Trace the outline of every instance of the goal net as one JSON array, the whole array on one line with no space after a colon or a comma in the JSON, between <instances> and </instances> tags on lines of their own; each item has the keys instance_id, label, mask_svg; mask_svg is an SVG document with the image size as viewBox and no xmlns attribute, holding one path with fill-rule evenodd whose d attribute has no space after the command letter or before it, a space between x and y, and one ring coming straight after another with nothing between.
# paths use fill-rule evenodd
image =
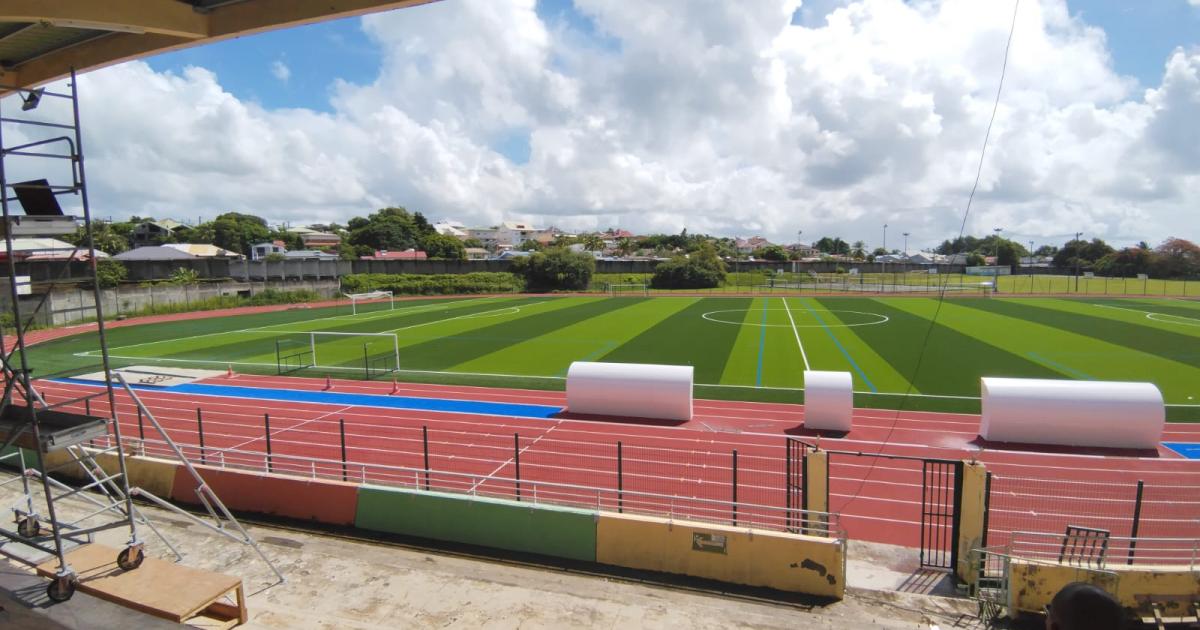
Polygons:
<instances>
[{"instance_id":1,"label":"goal net","mask_svg":"<svg viewBox=\"0 0 1200 630\"><path fill-rule=\"evenodd\" d=\"M610 295L640 295L644 296L649 294L649 289L647 284L641 283L628 283L624 284L607 284L607 293Z\"/></svg>"},{"instance_id":2,"label":"goal net","mask_svg":"<svg viewBox=\"0 0 1200 630\"><path fill-rule=\"evenodd\" d=\"M277 367L279 374L291 372L311 367L317 367L352 370L365 370L369 376L386 372L390 373L399 369L399 349L398 336L394 333L346 332L312 331L281 334L275 340Z\"/></svg>"},{"instance_id":3,"label":"goal net","mask_svg":"<svg viewBox=\"0 0 1200 630\"><path fill-rule=\"evenodd\" d=\"M357 315L360 308L368 304L372 304L377 303L382 304L386 302L387 305L386 310L394 310L394 297L392 291L372 291L363 293L347 293L342 295L350 299L352 306L352 313Z\"/></svg>"}]
</instances>

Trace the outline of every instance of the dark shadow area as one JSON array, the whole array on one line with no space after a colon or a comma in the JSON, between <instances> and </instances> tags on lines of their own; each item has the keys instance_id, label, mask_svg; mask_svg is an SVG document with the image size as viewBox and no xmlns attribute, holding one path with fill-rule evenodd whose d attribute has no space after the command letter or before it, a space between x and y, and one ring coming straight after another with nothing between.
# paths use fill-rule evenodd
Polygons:
<instances>
[{"instance_id":1,"label":"dark shadow area","mask_svg":"<svg viewBox=\"0 0 1200 630\"><path fill-rule=\"evenodd\" d=\"M788 436L797 437L840 439L844 438L849 435L850 431L821 430L815 429L808 429L802 426L785 429L783 433Z\"/></svg>"},{"instance_id":2,"label":"dark shadow area","mask_svg":"<svg viewBox=\"0 0 1200 630\"><path fill-rule=\"evenodd\" d=\"M681 426L690 421L684 420L676 420L614 416L605 415L572 413L566 409L548 417L557 419L602 422L614 424L631 424L645 426L674 427Z\"/></svg>"},{"instance_id":3,"label":"dark shadow area","mask_svg":"<svg viewBox=\"0 0 1200 630\"><path fill-rule=\"evenodd\" d=\"M1059 454L1070 455L1092 455L1112 457L1139 457L1156 458L1161 456L1156 449L1129 449L1098 447L1084 447L1055 445L988 441L978 436L967 443L985 450L1002 450Z\"/></svg>"}]
</instances>

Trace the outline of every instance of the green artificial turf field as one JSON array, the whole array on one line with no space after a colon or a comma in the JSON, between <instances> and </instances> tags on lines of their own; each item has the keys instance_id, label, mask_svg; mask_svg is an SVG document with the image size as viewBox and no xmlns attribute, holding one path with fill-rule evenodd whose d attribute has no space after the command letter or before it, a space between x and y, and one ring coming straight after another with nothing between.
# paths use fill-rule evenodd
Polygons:
<instances>
[{"instance_id":1,"label":"green artificial turf field","mask_svg":"<svg viewBox=\"0 0 1200 630\"><path fill-rule=\"evenodd\" d=\"M114 365L145 364L203 367L272 374L281 367L313 365L294 372L303 376L365 377L365 362L371 363L376 377L435 382L561 389L569 363L580 360L694 365L699 397L800 401L803 369L851 371L860 406L896 407L907 390L916 395L903 404L907 409L976 409L980 376L1154 381L1173 407L1172 420L1200 419L1200 409L1186 406L1200 402L1200 303L1157 299L959 298L942 301L935 326L929 328L939 300L925 297L593 297L516 296L496 298L466 297L374 304L352 316L346 307L290 311L114 328L108 334ZM98 360L95 334L85 334L37 345L30 352L42 375L93 370ZM367 335L309 333L373 333Z\"/></svg>"}]
</instances>

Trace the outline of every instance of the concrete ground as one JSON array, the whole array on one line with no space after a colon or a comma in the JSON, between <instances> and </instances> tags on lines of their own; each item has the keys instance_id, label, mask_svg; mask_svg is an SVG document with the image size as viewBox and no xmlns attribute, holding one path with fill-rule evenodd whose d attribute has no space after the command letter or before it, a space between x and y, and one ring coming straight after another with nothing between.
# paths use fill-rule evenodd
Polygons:
<instances>
[{"instance_id":1,"label":"concrete ground","mask_svg":"<svg viewBox=\"0 0 1200 630\"><path fill-rule=\"evenodd\" d=\"M185 555L184 565L242 576L248 597L249 629L317 628L342 629L451 627L456 628L644 628L984 628L971 601L920 593L938 591L938 576L914 575L912 550L851 543L850 586L845 601L829 603L755 592L733 592L718 586L629 573L613 574L594 567L545 567L527 558L482 557L472 550L423 548L406 541L380 541L302 529L291 525L253 524L247 528L288 578L286 584L276 584L271 571L250 547L235 543L172 512L142 505L141 509ZM45 582L0 559L0 628L153 628L152 619L80 593L68 602L49 606L44 595ZM120 548L128 538L127 528L100 534L99 541ZM61 502L68 517L91 511L91 506L78 498ZM145 530L149 556L171 557L162 542ZM0 487L0 506L17 503L19 483ZM15 476L11 471L0 471L0 483Z\"/></svg>"}]
</instances>

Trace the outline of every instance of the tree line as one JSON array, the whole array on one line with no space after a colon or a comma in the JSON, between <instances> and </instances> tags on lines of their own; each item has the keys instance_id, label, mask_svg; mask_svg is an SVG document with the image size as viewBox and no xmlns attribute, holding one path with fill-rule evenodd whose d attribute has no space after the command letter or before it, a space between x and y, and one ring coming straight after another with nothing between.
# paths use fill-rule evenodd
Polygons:
<instances>
[{"instance_id":1,"label":"tree line","mask_svg":"<svg viewBox=\"0 0 1200 630\"><path fill-rule=\"evenodd\" d=\"M335 250L344 260L372 254L377 250L403 251L411 248L425 251L431 259L465 260L465 244L457 238L439 234L420 212L411 212L402 207L386 207L364 217L352 217L345 226L334 223L312 226L318 230L336 234L341 238L340 246L321 248L328 251ZM159 245L174 243L209 244L248 256L253 245L265 242L281 241L287 250L299 250L304 248L301 236L280 227L271 228L265 219L252 214L229 212L195 225L184 225L149 238L144 244ZM154 218L134 216L124 221L93 221L92 228L96 248L113 256L135 247L135 231L142 223L153 222ZM87 234L81 226L68 240L79 247L87 244Z\"/></svg>"}]
</instances>

